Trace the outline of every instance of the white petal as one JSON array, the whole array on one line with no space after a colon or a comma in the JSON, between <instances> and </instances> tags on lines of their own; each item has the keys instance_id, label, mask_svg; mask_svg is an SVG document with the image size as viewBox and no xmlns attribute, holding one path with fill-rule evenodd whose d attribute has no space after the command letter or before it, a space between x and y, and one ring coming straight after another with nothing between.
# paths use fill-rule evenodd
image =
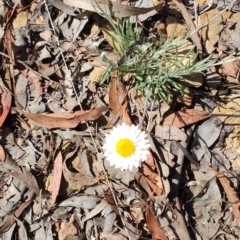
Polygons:
<instances>
[{"instance_id":1,"label":"white petal","mask_svg":"<svg viewBox=\"0 0 240 240\"><path fill-rule=\"evenodd\" d=\"M112 166L116 166L114 167L119 168L122 170L132 170L133 166L138 168L141 164L141 162L145 161L147 157L148 149L150 146L149 141L147 140L145 132L141 131L138 126L132 125L130 126L124 123L122 123L122 124L115 127L111 130L109 134L106 134L105 142L102 148L103 148L103 152L106 159L110 164ZM126 138L130 140L134 143L135 147L135 151L131 156L127 157L123 157L116 152L116 146L117 142L121 139L125 139Z\"/></svg>"}]
</instances>

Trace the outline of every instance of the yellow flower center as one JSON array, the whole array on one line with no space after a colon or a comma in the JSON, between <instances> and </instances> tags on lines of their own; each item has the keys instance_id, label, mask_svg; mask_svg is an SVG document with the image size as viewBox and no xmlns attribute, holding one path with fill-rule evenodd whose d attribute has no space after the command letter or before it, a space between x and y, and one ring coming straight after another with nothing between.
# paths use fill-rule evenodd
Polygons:
<instances>
[{"instance_id":1,"label":"yellow flower center","mask_svg":"<svg viewBox=\"0 0 240 240\"><path fill-rule=\"evenodd\" d=\"M126 138L122 139L121 139L117 142L116 147L116 149L117 153L123 157L127 157L131 156L134 152L135 151L135 147L134 143L130 140Z\"/></svg>"}]
</instances>

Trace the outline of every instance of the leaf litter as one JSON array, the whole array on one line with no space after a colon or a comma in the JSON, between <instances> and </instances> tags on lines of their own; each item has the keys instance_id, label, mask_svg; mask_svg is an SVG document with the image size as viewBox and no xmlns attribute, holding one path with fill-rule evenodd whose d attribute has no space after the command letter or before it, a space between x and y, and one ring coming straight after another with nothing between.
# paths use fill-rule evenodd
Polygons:
<instances>
[{"instance_id":1,"label":"leaf litter","mask_svg":"<svg viewBox=\"0 0 240 240\"><path fill-rule=\"evenodd\" d=\"M239 4L233 2L229 11L222 12L230 5L231 1L196 1L195 6L192 1L175 1L164 3L160 1L111 2L103 0L95 1L77 1L73 0L55 1L50 0L46 2L34 1L28 5L16 0L12 7L3 2L0 9L2 17L0 31L3 48L1 55L2 60L0 86L1 99L0 118L1 129L0 168L1 173L0 228L1 239L185 239L238 239L240 222L238 184L238 178L240 166L239 151L239 134L238 61L218 67L214 67L207 71L203 82L201 76L193 75L192 79L184 78L179 80L190 84L191 93L180 94L176 92L170 105L159 99L145 98L144 93L134 88L134 73L125 76L119 81L121 68L111 73L109 83L100 84L101 77L110 66L121 59L113 49L114 45L111 36L116 37L114 29L109 28L108 22L98 13L102 9L115 18L131 17L132 24L140 23L144 34L156 35L158 28L166 38L172 36L176 39L187 31L184 20L191 30L201 27L213 18L213 23L202 29L189 41L178 57L187 49L194 46L224 61L238 57L238 43L235 38L239 30ZM103 157L101 148L106 132L120 122L138 125L148 133L151 149L147 159L140 168L132 171L120 171L111 166ZM213 84L211 75L224 78L233 85L223 94L219 94L228 87L227 82L222 80ZM104 54L111 60L106 62ZM203 40L203 45L199 40L199 35Z\"/></svg>"}]
</instances>

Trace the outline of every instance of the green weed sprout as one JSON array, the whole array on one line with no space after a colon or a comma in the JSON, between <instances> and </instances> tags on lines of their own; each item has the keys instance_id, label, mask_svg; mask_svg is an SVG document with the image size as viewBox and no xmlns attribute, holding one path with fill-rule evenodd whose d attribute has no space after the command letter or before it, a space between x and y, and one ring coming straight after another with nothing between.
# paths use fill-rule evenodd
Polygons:
<instances>
[{"instance_id":1,"label":"green weed sprout","mask_svg":"<svg viewBox=\"0 0 240 240\"><path fill-rule=\"evenodd\" d=\"M100 8L98 13L108 20L111 27L111 31L105 30L111 37L114 49L121 57L117 63L111 63L102 76L101 83L108 81L112 71L118 70L120 80L126 73L131 73L135 80L135 88L140 90L146 97L160 98L168 102L170 102L174 92L189 93L190 91L189 87L197 85L192 78L198 74L204 74L204 71L216 64L216 60L211 60L210 56L200 61L197 61L198 54L194 51L195 47L188 40L189 36L187 34L176 39L170 37L164 41L160 32L157 40L150 36L150 37L141 38L141 28L136 24L132 25L129 18L122 20L118 19L115 21L112 17L107 15ZM110 34L113 30L114 34ZM104 60L110 61L108 58Z\"/></svg>"}]
</instances>

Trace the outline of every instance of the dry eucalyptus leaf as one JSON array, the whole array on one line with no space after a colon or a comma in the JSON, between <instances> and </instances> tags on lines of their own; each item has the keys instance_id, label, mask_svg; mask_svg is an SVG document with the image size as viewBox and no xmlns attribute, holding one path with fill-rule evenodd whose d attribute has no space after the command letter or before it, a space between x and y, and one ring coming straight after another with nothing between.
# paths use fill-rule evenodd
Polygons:
<instances>
[{"instance_id":1,"label":"dry eucalyptus leaf","mask_svg":"<svg viewBox=\"0 0 240 240\"><path fill-rule=\"evenodd\" d=\"M53 178L52 192L51 196L51 200L50 207L51 207L55 204L60 187L62 176L62 167L63 163L62 154L60 150L56 157L54 161Z\"/></svg>"},{"instance_id":2,"label":"dry eucalyptus leaf","mask_svg":"<svg viewBox=\"0 0 240 240\"><path fill-rule=\"evenodd\" d=\"M61 128L65 129L70 128L74 128L80 123L83 121L90 121L95 120L101 116L102 112L106 111L108 107L104 106L103 106L98 107L98 108L83 112L82 114L70 118L54 117L53 117L45 115L34 114L23 110L20 110L26 117L33 121L36 126L42 126L48 128Z\"/></svg>"},{"instance_id":3,"label":"dry eucalyptus leaf","mask_svg":"<svg viewBox=\"0 0 240 240\"><path fill-rule=\"evenodd\" d=\"M98 197L94 196L75 196L67 199L60 203L59 206L66 207L70 207L68 206L75 207L86 209L92 209L96 207L96 205L102 200Z\"/></svg>"},{"instance_id":4,"label":"dry eucalyptus leaf","mask_svg":"<svg viewBox=\"0 0 240 240\"><path fill-rule=\"evenodd\" d=\"M163 1L155 0L137 0L131 3L136 7L143 8L149 8L159 4L160 2L164 2ZM157 14L158 13L155 9L144 14L139 15L130 17L130 19L131 23L135 23L138 19L141 23L142 22ZM163 7L163 6L164 5L160 6Z\"/></svg>"},{"instance_id":5,"label":"dry eucalyptus leaf","mask_svg":"<svg viewBox=\"0 0 240 240\"><path fill-rule=\"evenodd\" d=\"M15 211L13 215L9 216L3 224L1 224L0 230L0 234L8 230L21 214L24 210L26 208L32 203L32 200L29 200L20 205L16 211Z\"/></svg>"},{"instance_id":6,"label":"dry eucalyptus leaf","mask_svg":"<svg viewBox=\"0 0 240 240\"><path fill-rule=\"evenodd\" d=\"M234 80L236 81L233 81L238 83L238 75L239 71L240 61L238 61L240 60L224 64L222 66L223 73L228 76L230 76L236 79ZM230 55L231 56L224 57L226 58L220 59L224 62L226 62L226 61L234 59L236 57L234 57Z\"/></svg>"},{"instance_id":7,"label":"dry eucalyptus leaf","mask_svg":"<svg viewBox=\"0 0 240 240\"><path fill-rule=\"evenodd\" d=\"M237 223L238 227L240 227L240 201L237 193L235 189L236 188L233 188L231 183L229 179L223 174L213 169L212 170L215 174L222 186L223 187L228 199L228 201L232 203L232 210Z\"/></svg>"},{"instance_id":8,"label":"dry eucalyptus leaf","mask_svg":"<svg viewBox=\"0 0 240 240\"><path fill-rule=\"evenodd\" d=\"M105 232L106 233L102 232L100 234L100 239L104 239L119 240L125 240L129 239L124 236L118 233L114 233L108 232L109 233Z\"/></svg>"},{"instance_id":9,"label":"dry eucalyptus leaf","mask_svg":"<svg viewBox=\"0 0 240 240\"><path fill-rule=\"evenodd\" d=\"M152 235L155 239L168 240L167 236L165 234L162 229L159 222L157 220L153 214L152 210L147 205L146 212L146 221L150 231Z\"/></svg>"},{"instance_id":10,"label":"dry eucalyptus leaf","mask_svg":"<svg viewBox=\"0 0 240 240\"><path fill-rule=\"evenodd\" d=\"M239 125L240 123L240 119L237 115L237 117L234 117L234 114L239 114L240 112L240 98L234 98L236 99L231 99L226 103L221 103L221 105L219 105L214 109L213 114L220 114L233 115L232 117L228 117L225 121L225 124L235 125Z\"/></svg>"},{"instance_id":11,"label":"dry eucalyptus leaf","mask_svg":"<svg viewBox=\"0 0 240 240\"><path fill-rule=\"evenodd\" d=\"M185 142L187 139L187 135L183 131L178 128L174 126L169 125L159 126L161 125L156 125L155 128L155 137L159 137L168 140L172 140L181 141Z\"/></svg>"},{"instance_id":12,"label":"dry eucalyptus leaf","mask_svg":"<svg viewBox=\"0 0 240 240\"><path fill-rule=\"evenodd\" d=\"M220 213L220 217L222 215L221 212L221 202L222 202L220 190L215 178L208 182L204 186L204 191L203 188L198 186L194 186L190 187L191 194L192 198L188 201L188 209L192 212L193 212L195 216L201 220L198 225L197 228L203 237L203 239L210 239L215 235L218 228L215 228L214 224L208 225L210 224L205 224L205 221L209 222L208 223L217 218L217 213ZM216 213L212 217L212 213L215 209ZM216 222L219 228L219 224L217 220ZM205 229L205 231L202 230Z\"/></svg>"},{"instance_id":13,"label":"dry eucalyptus leaf","mask_svg":"<svg viewBox=\"0 0 240 240\"><path fill-rule=\"evenodd\" d=\"M117 80L117 76L114 76L113 73L110 81L109 84L109 107L113 112L115 114L119 111L121 106L120 97L122 95L124 95L122 84L122 83Z\"/></svg>"},{"instance_id":14,"label":"dry eucalyptus leaf","mask_svg":"<svg viewBox=\"0 0 240 240\"><path fill-rule=\"evenodd\" d=\"M215 141L216 141L220 134L223 125L222 121L218 118L214 118L214 117L207 120L197 128L196 135L194 141L198 142L201 146L204 146L211 147Z\"/></svg>"},{"instance_id":15,"label":"dry eucalyptus leaf","mask_svg":"<svg viewBox=\"0 0 240 240\"><path fill-rule=\"evenodd\" d=\"M126 5L111 1L107 0L64 0L63 2L71 6L77 7L83 9L94 12L100 12L100 14L103 10L105 14L121 18L124 17L130 17L130 16L143 14L153 10L161 8L163 4L161 3L156 6L148 8L140 8Z\"/></svg>"},{"instance_id":16,"label":"dry eucalyptus leaf","mask_svg":"<svg viewBox=\"0 0 240 240\"><path fill-rule=\"evenodd\" d=\"M63 166L63 174L65 179L69 185L69 188L72 189L77 189L79 190L85 187L92 186L98 183L100 179L101 178L91 176L89 175L78 173L74 173L69 170L66 164L66 160L65 159Z\"/></svg>"},{"instance_id":17,"label":"dry eucalyptus leaf","mask_svg":"<svg viewBox=\"0 0 240 240\"><path fill-rule=\"evenodd\" d=\"M39 187L35 178L29 170L25 168L20 168L13 160L9 155L6 155L6 157L4 160L0 161L0 170L16 178L22 182L28 188L32 190L37 194L39 193ZM1 145L0 148L2 148Z\"/></svg>"},{"instance_id":18,"label":"dry eucalyptus leaf","mask_svg":"<svg viewBox=\"0 0 240 240\"><path fill-rule=\"evenodd\" d=\"M176 127L181 128L188 125L199 122L200 121L206 119L210 117L210 114L204 111L200 111L193 109L187 109L185 110L181 110L166 117L163 121L163 125L172 125Z\"/></svg>"},{"instance_id":19,"label":"dry eucalyptus leaf","mask_svg":"<svg viewBox=\"0 0 240 240\"><path fill-rule=\"evenodd\" d=\"M0 115L0 126L2 126L6 118L7 117L11 107L12 97L11 93L7 91L3 91L3 93L1 93L1 97L2 113Z\"/></svg>"},{"instance_id":20,"label":"dry eucalyptus leaf","mask_svg":"<svg viewBox=\"0 0 240 240\"><path fill-rule=\"evenodd\" d=\"M103 201L103 200L95 207L94 208L94 209L85 216L82 221L85 222L90 219L92 218L101 212L107 207L109 206L106 201Z\"/></svg>"},{"instance_id":21,"label":"dry eucalyptus leaf","mask_svg":"<svg viewBox=\"0 0 240 240\"><path fill-rule=\"evenodd\" d=\"M58 236L59 238L57 239L61 240L65 240L67 236L72 235L76 235L78 233L77 230L77 229L74 223L74 215L72 215L69 220L68 222L63 222L61 223L60 228L58 232Z\"/></svg>"},{"instance_id":22,"label":"dry eucalyptus leaf","mask_svg":"<svg viewBox=\"0 0 240 240\"><path fill-rule=\"evenodd\" d=\"M113 227L115 224L116 219L116 215L115 212L111 212L105 215L103 215L104 219L104 225L103 232L111 232L113 231ZM111 209L110 205L108 208Z\"/></svg>"}]
</instances>

